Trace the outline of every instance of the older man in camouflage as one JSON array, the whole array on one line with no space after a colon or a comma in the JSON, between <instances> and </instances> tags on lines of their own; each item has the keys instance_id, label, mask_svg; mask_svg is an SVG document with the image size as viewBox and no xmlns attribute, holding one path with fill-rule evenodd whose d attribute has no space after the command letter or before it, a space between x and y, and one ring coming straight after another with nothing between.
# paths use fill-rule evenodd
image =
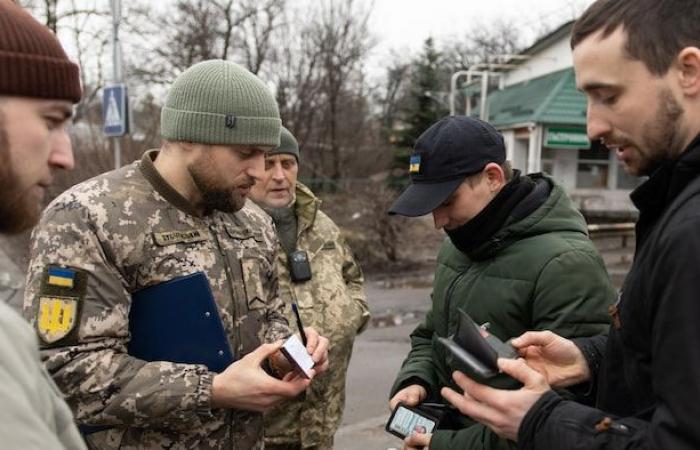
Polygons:
<instances>
[{"instance_id":1,"label":"older man in camouflage","mask_svg":"<svg viewBox=\"0 0 700 450\"><path fill-rule=\"evenodd\" d=\"M282 249L279 253L280 296L289 304L296 303L303 323L314 327L330 340L333 351L328 373L320 380L307 388L304 396L286 401L265 416L266 448L273 450L314 449L332 449L333 437L341 421L344 404L346 374L356 334L363 330L369 320L369 312L363 289L363 279L361 271L333 221L319 209L320 202L307 187L297 182L299 148L296 140L290 132L283 127L279 147L267 154L265 177L251 189L251 198L272 215ZM289 321L295 321L292 309L286 308ZM300 261L295 269L290 265L291 260Z\"/></svg>"},{"instance_id":2,"label":"older man in camouflage","mask_svg":"<svg viewBox=\"0 0 700 450\"><path fill-rule=\"evenodd\" d=\"M262 449L262 412L283 399L294 397L309 387L310 380L288 373L282 381L267 375L261 366L268 357L277 358L279 342L271 343L290 334L277 292L275 238L269 217L246 199L249 189L263 173L264 152L279 145L280 121L275 100L262 81L235 63L208 60L192 67L178 77L171 89L161 114L161 131L165 141L159 150L147 151L140 161L81 183L58 197L47 209L33 234L24 311L41 336L44 362L67 399L92 446L102 449L162 448L179 449ZM212 373L205 365L141 360L127 354L131 293L194 272L205 272L236 361L220 373ZM308 347L320 373L327 367L327 340L310 329Z\"/></svg>"}]
</instances>

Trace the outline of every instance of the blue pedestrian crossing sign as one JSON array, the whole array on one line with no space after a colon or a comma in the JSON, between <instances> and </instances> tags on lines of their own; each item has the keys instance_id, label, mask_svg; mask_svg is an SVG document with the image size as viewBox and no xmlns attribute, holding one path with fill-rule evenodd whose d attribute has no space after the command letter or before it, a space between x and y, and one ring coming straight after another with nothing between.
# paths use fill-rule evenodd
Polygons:
<instances>
[{"instance_id":1,"label":"blue pedestrian crossing sign","mask_svg":"<svg viewBox=\"0 0 700 450\"><path fill-rule=\"evenodd\" d=\"M103 128L104 134L109 137L122 136L128 132L128 104L126 92L126 85L122 83L118 83L105 86L103 90L103 101L102 108L104 125Z\"/></svg>"}]
</instances>

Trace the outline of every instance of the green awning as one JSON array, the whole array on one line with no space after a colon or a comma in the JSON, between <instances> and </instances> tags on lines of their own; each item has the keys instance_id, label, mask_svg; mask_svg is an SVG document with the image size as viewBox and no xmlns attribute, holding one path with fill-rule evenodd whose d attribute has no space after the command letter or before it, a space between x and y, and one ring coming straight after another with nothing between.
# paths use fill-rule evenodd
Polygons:
<instances>
[{"instance_id":1,"label":"green awning","mask_svg":"<svg viewBox=\"0 0 700 450\"><path fill-rule=\"evenodd\" d=\"M572 67L523 82L492 93L488 98L489 121L497 127L530 122L545 124L570 125L586 126L586 98L582 93L576 90L574 72Z\"/></svg>"}]
</instances>

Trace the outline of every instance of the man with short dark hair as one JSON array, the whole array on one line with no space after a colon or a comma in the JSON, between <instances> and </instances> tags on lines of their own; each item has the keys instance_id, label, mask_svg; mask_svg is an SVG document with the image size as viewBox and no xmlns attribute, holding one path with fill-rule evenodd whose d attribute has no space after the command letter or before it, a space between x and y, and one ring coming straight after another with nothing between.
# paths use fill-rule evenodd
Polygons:
<instances>
[{"instance_id":1,"label":"man with short dark hair","mask_svg":"<svg viewBox=\"0 0 700 450\"><path fill-rule=\"evenodd\" d=\"M588 336L602 333L609 324L607 309L614 299L614 293L602 261L588 237L585 221L561 187L543 174L523 175L509 168L502 135L489 124L471 117L451 116L436 122L417 139L414 154L410 159L411 184L390 209L390 213L413 217L432 213L436 228L443 228L448 235L438 256L432 295L433 304L425 320L411 335L411 349L392 387L390 406L393 410L400 401L412 407L426 401L440 401L440 388L453 385L449 375L455 370L466 370L466 366L451 356L437 338L451 336L456 330L460 308L480 324L490 323L489 332L504 341L527 330L552 328L569 337ZM513 448L514 444L499 437L471 419L452 410L433 434L414 433L405 441L405 448L447 449L452 448L484 449ZM488 381L493 386L516 388L516 382L502 374Z\"/></svg>"},{"instance_id":2,"label":"man with short dark hair","mask_svg":"<svg viewBox=\"0 0 700 450\"><path fill-rule=\"evenodd\" d=\"M78 67L69 60L55 36L20 7L9 0L0 0L0 233L16 233L32 226L38 221L45 189L50 185L55 170L69 170L73 168L73 154L66 126L72 114L72 105L79 101L81 94ZM0 432L1 447L27 450L40 449L83 449L84 445L73 420L71 412L41 363L33 330L4 302L13 296L23 281L5 276L0 279Z\"/></svg>"},{"instance_id":3,"label":"man with short dark hair","mask_svg":"<svg viewBox=\"0 0 700 450\"><path fill-rule=\"evenodd\" d=\"M588 134L591 141L599 140L616 153L630 174L650 177L630 195L640 212L637 228L636 255L618 301L612 310L613 322L608 335L571 341L550 332L528 332L514 341L525 360L500 360L500 369L523 382L524 388L511 392L493 390L457 373L454 380L467 392L463 395L446 389L443 394L463 412L492 427L499 435L518 440L519 448L549 450L570 448L687 450L700 448L700 430L696 424L700 411L700 336L697 282L700 277L700 69L700 8L696 0L597 0L575 24L571 41L578 86L588 97ZM567 401L549 389L585 382L597 388L596 409Z\"/></svg>"},{"instance_id":4,"label":"man with short dark hair","mask_svg":"<svg viewBox=\"0 0 700 450\"><path fill-rule=\"evenodd\" d=\"M147 151L141 160L76 185L59 196L47 208L33 233L24 311L41 337L42 355L55 381L63 389L79 423L86 426L87 440L97 448L259 449L263 447L262 412L304 390L312 381L289 372L278 380L264 371L268 360L284 363L278 348L290 332L277 291L276 260L276 239L270 218L247 198L251 188L264 172L265 152L279 145L281 123L275 98L262 80L242 67L229 61L213 60L198 63L181 73L172 85L161 113L161 134L165 140L160 149ZM144 360L129 353L132 293L170 281L175 292L185 276L201 273L209 284L200 294L211 293L217 311L206 311L199 320L220 320L235 361L220 371L196 361L172 361L158 356ZM326 370L328 341L309 327L307 349L316 364L309 377ZM179 328L179 323L161 323L157 315L142 320L156 326ZM162 294L158 301L168 301L171 294Z\"/></svg>"}]
</instances>

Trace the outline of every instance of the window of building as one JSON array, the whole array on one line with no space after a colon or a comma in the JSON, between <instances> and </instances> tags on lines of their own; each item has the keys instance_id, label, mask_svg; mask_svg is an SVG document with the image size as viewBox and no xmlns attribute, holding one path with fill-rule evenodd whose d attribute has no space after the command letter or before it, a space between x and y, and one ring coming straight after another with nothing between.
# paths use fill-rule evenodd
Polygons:
<instances>
[{"instance_id":1,"label":"window of building","mask_svg":"<svg viewBox=\"0 0 700 450\"><path fill-rule=\"evenodd\" d=\"M556 150L551 148L544 147L541 151L541 171L551 176L555 175L554 174L555 158L555 154Z\"/></svg>"},{"instance_id":2,"label":"window of building","mask_svg":"<svg viewBox=\"0 0 700 450\"><path fill-rule=\"evenodd\" d=\"M607 188L608 184L608 176L610 168L610 160L609 151L605 148L601 146L593 146L589 149L580 149L578 152L578 158L576 184L576 188Z\"/></svg>"}]
</instances>

